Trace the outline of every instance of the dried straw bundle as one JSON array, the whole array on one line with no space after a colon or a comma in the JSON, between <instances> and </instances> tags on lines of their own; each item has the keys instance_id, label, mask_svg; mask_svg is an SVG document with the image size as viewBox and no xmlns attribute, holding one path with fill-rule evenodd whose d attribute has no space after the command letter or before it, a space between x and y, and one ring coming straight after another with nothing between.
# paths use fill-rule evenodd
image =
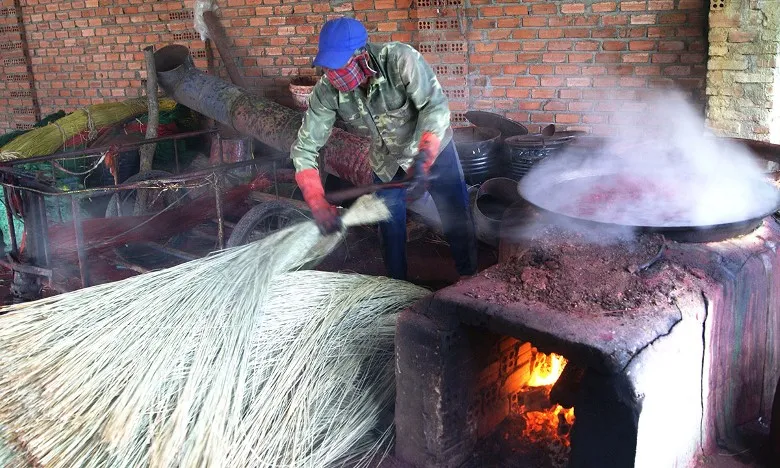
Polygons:
<instances>
[{"instance_id":1,"label":"dried straw bundle","mask_svg":"<svg viewBox=\"0 0 780 468\"><path fill-rule=\"evenodd\" d=\"M394 395L393 356L394 314L428 292L411 284L380 278L297 270L316 261L336 247L342 234L322 238L313 223L307 222L277 233L256 243L231 249L169 269L9 308L0 319L0 430L29 461L45 467L93 467L256 466L323 467L347 464L362 466L386 449L392 435L390 419L382 418ZM374 198L363 198L344 216L345 226L375 222L387 217L386 207Z\"/></svg>"},{"instance_id":2,"label":"dried straw bundle","mask_svg":"<svg viewBox=\"0 0 780 468\"><path fill-rule=\"evenodd\" d=\"M57 151L62 145L72 137L86 130L96 135L100 129L118 123L147 112L147 98L135 98L120 102L111 102L92 105L73 112L43 127L37 128L21 135L0 148L0 160L6 160L50 155ZM176 106L175 101L167 98L159 99L160 111L170 111Z\"/></svg>"}]
</instances>

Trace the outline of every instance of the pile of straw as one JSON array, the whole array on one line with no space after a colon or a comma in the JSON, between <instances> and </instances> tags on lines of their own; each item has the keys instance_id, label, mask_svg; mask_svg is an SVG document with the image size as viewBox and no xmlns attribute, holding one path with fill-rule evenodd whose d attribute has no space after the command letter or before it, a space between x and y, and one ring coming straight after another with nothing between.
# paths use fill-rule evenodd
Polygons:
<instances>
[{"instance_id":1,"label":"pile of straw","mask_svg":"<svg viewBox=\"0 0 780 468\"><path fill-rule=\"evenodd\" d=\"M300 270L312 265L334 249L345 233L322 237L312 221L276 233L255 243L230 249L176 267L0 310L0 349L0 434L31 464L48 467L166 467L189 466L220 467L301 467L364 466L387 450L392 437L392 417L387 417L394 398L393 339L396 313L428 293L408 283L383 278ZM373 223L388 218L387 208L374 197L361 199L342 217L346 226Z\"/></svg>"},{"instance_id":2,"label":"pile of straw","mask_svg":"<svg viewBox=\"0 0 780 468\"><path fill-rule=\"evenodd\" d=\"M74 136L86 131L94 138L100 130L143 114L147 112L147 98L135 98L120 102L111 102L92 105L73 112L43 127L37 128L21 135L0 148L0 161L49 155L54 153ZM176 102L167 98L159 99L160 111L170 111L176 106Z\"/></svg>"}]
</instances>

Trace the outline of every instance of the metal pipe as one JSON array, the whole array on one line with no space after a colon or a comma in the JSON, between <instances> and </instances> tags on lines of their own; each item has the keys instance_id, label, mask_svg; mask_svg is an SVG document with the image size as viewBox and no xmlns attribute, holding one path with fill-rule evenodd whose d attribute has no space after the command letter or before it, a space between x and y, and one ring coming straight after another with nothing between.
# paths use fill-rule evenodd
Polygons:
<instances>
[{"instance_id":1,"label":"metal pipe","mask_svg":"<svg viewBox=\"0 0 780 468\"><path fill-rule=\"evenodd\" d=\"M183 105L234 129L240 133L253 137L279 151L287 153L295 140L303 118L303 113L258 96L250 94L238 87L216 77L208 75L194 67L188 48L181 45L168 45L158 50L155 54L158 82L167 95ZM371 141L334 128L328 143L321 149L326 160L325 170L356 185L370 184L372 180L368 156Z\"/></svg>"},{"instance_id":2,"label":"metal pipe","mask_svg":"<svg viewBox=\"0 0 780 468\"><path fill-rule=\"evenodd\" d=\"M17 262L9 257L8 260L4 260L0 259L0 266L4 267L10 270L37 276L46 277L50 282L53 274L52 269L33 266Z\"/></svg>"},{"instance_id":3,"label":"metal pipe","mask_svg":"<svg viewBox=\"0 0 780 468\"><path fill-rule=\"evenodd\" d=\"M230 80L236 85L243 88L247 88L247 83L243 76L240 72L235 63L235 59L230 51L229 43L224 29L219 19L213 11L205 11L203 14L203 19L208 29L210 38L214 43L225 66Z\"/></svg>"}]
</instances>

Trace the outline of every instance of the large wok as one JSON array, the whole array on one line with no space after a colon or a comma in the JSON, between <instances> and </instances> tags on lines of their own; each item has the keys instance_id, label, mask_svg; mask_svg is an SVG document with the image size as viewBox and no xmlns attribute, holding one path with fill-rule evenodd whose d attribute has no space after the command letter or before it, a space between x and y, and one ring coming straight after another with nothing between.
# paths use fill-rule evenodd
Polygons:
<instances>
[{"instance_id":1,"label":"large wok","mask_svg":"<svg viewBox=\"0 0 780 468\"><path fill-rule=\"evenodd\" d=\"M761 225L764 218L780 210L780 191L767 180L756 181L757 190L767 190L762 206L757 206L750 218L734 219L724 223L708 225L635 225L607 222L586 216L577 216L557 211L550 207L549 195L565 189L566 193L572 193L568 190L574 184L589 184L593 186L598 180L611 177L613 174L571 170L543 178L523 179L519 185L519 192L523 199L538 211L564 223L608 230L630 230L634 232L650 232L663 234L667 239L679 242L699 243L720 241L750 233Z\"/></svg>"}]
</instances>

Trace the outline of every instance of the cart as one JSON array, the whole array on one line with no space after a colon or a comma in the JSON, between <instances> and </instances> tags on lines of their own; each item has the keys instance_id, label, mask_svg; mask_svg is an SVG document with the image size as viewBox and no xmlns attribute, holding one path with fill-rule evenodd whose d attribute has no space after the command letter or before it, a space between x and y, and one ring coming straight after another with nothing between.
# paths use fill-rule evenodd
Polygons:
<instances>
[{"instance_id":1,"label":"cart","mask_svg":"<svg viewBox=\"0 0 780 468\"><path fill-rule=\"evenodd\" d=\"M223 137L214 128L195 132L181 133L159 138L58 153L48 156L11 161L0 164L0 175L10 234L10 248L0 264L13 272L12 292L24 301L35 298L44 286L59 293L123 278L197 258L219 249L241 245L261 238L269 233L310 217L309 211L295 187L288 156L271 150L246 160L230 162L224 158ZM64 161L84 158L95 162L92 166L97 168L109 153L118 158L146 144L173 141L176 163L174 172L155 170L134 175L121 183L104 186L69 190L59 187L54 168ZM219 163L201 169L185 171L180 169L176 140L204 136L212 139L212 156L218 153ZM100 197L108 199L104 215L85 215L83 206ZM47 179L23 170L21 166L32 163L50 163L52 170ZM133 212L136 196L140 189L152 194L144 213ZM52 219L45 209L53 203L71 212L70 220ZM12 219L14 215L21 216L25 224L24 245L18 245Z\"/></svg>"}]
</instances>

